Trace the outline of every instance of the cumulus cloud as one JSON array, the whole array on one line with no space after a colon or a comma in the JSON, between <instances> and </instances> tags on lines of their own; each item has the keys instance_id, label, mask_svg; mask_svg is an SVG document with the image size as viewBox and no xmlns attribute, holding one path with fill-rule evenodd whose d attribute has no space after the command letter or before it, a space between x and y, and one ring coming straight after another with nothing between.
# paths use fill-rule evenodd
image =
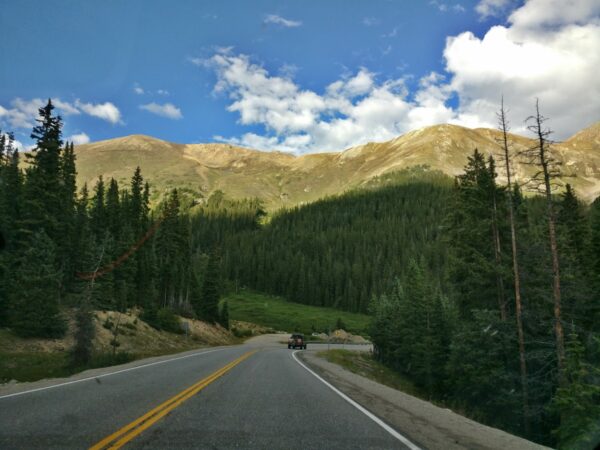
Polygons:
<instances>
[{"instance_id":1,"label":"cumulus cloud","mask_svg":"<svg viewBox=\"0 0 600 450\"><path fill-rule=\"evenodd\" d=\"M485 19L489 17L497 17L503 14L507 11L510 6L514 5L515 0L480 0L475 9L479 15L481 19Z\"/></svg>"},{"instance_id":2,"label":"cumulus cloud","mask_svg":"<svg viewBox=\"0 0 600 450\"><path fill-rule=\"evenodd\" d=\"M170 103L166 103L162 105L161 105L154 102L143 105L140 105L139 108L147 111L159 116L165 117L171 119L181 119L183 116L180 109L174 105Z\"/></svg>"},{"instance_id":3,"label":"cumulus cloud","mask_svg":"<svg viewBox=\"0 0 600 450\"><path fill-rule=\"evenodd\" d=\"M10 107L6 108L0 104L0 122L4 122L13 129L24 128L32 128L35 124L35 120L39 114L39 109L45 106L47 101L40 98L34 98L27 100L17 97L10 102ZM73 103L63 101L59 97L51 100L57 113L63 116L77 115L83 112L106 120L113 119L116 111L117 121L118 123L120 116L119 110L111 103L106 103L103 105L95 105L102 107L109 104L112 109L111 114L103 116L99 114L95 106L89 103L82 103L78 100Z\"/></svg>"},{"instance_id":4,"label":"cumulus cloud","mask_svg":"<svg viewBox=\"0 0 600 450\"><path fill-rule=\"evenodd\" d=\"M110 102L100 103L99 104L87 103L82 102L78 99L75 104L78 108L87 114L107 121L113 124L121 123L121 114L119 110L115 105Z\"/></svg>"},{"instance_id":5,"label":"cumulus cloud","mask_svg":"<svg viewBox=\"0 0 600 450\"><path fill-rule=\"evenodd\" d=\"M272 14L268 14L265 18L263 22L265 24L274 24L282 26L288 28L298 27L302 25L302 21L290 20L278 15Z\"/></svg>"},{"instance_id":6,"label":"cumulus cloud","mask_svg":"<svg viewBox=\"0 0 600 450\"><path fill-rule=\"evenodd\" d=\"M264 125L266 134L246 133L239 137L214 136L216 140L265 149L274 149L297 152L335 150L370 141L381 141L390 139L424 122L419 114L409 114L414 108L420 108L421 115L446 121L447 114L442 117L440 111L444 112L442 95L433 88L423 84L423 95L414 101L410 100L403 78L378 81L375 74L363 67L353 74L332 82L320 93L310 90L304 90L289 77L271 75L266 69L252 62L248 56L217 53L203 64L216 70L217 80L214 89L216 93L225 93L231 100L227 111L239 113L239 123L246 125Z\"/></svg>"},{"instance_id":7,"label":"cumulus cloud","mask_svg":"<svg viewBox=\"0 0 600 450\"><path fill-rule=\"evenodd\" d=\"M447 71L452 77L448 87L459 96L460 104L452 121L469 126L493 126L500 95L504 94L506 104L510 106L515 131L524 133L525 127L522 120L531 114L535 99L539 97L543 113L552 119L550 123L558 139L564 139L592 121L600 119L600 84L597 72L600 62L600 4L591 0L569 0L568 5L563 0L530 0L510 14L508 26L494 26L480 39L469 31L447 39L444 55Z\"/></svg>"},{"instance_id":8,"label":"cumulus cloud","mask_svg":"<svg viewBox=\"0 0 600 450\"><path fill-rule=\"evenodd\" d=\"M86 144L90 142L90 138L89 137L86 133L83 132L81 133L71 135L66 138L65 137L65 141L71 142L75 145L79 145Z\"/></svg>"}]
</instances>

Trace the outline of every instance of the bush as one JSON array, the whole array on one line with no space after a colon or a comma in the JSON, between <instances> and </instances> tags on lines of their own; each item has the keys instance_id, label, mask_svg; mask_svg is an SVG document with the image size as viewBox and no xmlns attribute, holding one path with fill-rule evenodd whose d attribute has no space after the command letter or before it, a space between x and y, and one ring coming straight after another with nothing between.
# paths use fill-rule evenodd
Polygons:
<instances>
[{"instance_id":1,"label":"bush","mask_svg":"<svg viewBox=\"0 0 600 450\"><path fill-rule=\"evenodd\" d=\"M170 308L162 308L158 310L151 309L145 310L141 317L145 321L151 326L156 329L174 333L181 334L184 332L178 318Z\"/></svg>"},{"instance_id":2,"label":"bush","mask_svg":"<svg viewBox=\"0 0 600 450\"><path fill-rule=\"evenodd\" d=\"M250 329L239 329L235 327L234 326L231 330L234 335L235 336L239 338L248 337L252 336L253 334L252 330Z\"/></svg>"}]
</instances>

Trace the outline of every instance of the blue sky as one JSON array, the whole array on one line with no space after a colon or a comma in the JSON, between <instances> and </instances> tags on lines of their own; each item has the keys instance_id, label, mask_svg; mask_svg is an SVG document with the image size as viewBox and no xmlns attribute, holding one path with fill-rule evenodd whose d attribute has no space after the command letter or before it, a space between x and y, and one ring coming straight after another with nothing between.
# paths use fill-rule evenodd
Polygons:
<instances>
[{"instance_id":1,"label":"blue sky","mask_svg":"<svg viewBox=\"0 0 600 450\"><path fill-rule=\"evenodd\" d=\"M600 118L599 109L593 105L573 116L574 93L563 99L547 90L556 86L556 77L566 84L567 76L556 67L563 58L592 88L593 101L600 92L590 66L598 61L589 55L590 48L598 51L598 10L593 1L573 0L574 17L543 17L542 0L519 1L515 0L247 1L41 1L24 0L6 3L0 11L0 55L0 129L14 131L18 140L28 146L31 120L40 98L56 98L65 121L65 136L76 136L76 142L94 141L131 134L145 134L171 141L186 143L221 141L268 149L280 149L297 153L338 149L372 140L384 140L418 127L444 121L469 126L493 126L493 111L502 93L514 102L516 131L522 129L521 122L536 95L552 114L565 115L568 123L559 120L558 133L565 136ZM548 50L547 70L538 73L530 67L511 69L515 61L528 60L528 51L539 50L540 45ZM581 51L564 51L575 25L585 33ZM507 69L481 56L497 52ZM542 84L536 88L527 88L532 79Z\"/></svg>"}]
</instances>

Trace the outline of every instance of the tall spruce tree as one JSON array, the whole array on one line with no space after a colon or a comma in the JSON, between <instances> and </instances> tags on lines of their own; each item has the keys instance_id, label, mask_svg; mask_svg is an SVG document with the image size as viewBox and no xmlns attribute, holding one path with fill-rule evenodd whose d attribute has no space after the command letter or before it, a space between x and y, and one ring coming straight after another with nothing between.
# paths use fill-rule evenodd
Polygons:
<instances>
[{"instance_id":1,"label":"tall spruce tree","mask_svg":"<svg viewBox=\"0 0 600 450\"><path fill-rule=\"evenodd\" d=\"M35 141L35 146L27 156L29 165L26 172L26 179L24 192L25 198L24 216L26 220L25 229L31 234L43 229L53 242L58 243L62 238L61 222L63 210L64 189L63 184L61 166L62 138L62 121L60 116L53 116L54 107L50 99L46 105L39 109L38 125L34 127L30 137Z\"/></svg>"}]
</instances>

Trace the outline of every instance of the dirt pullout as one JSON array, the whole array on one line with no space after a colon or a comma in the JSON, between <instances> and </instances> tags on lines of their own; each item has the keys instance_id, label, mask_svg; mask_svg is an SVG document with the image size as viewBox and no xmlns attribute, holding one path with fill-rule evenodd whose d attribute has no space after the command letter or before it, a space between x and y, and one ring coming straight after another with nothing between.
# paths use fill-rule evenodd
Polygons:
<instances>
[{"instance_id":1,"label":"dirt pullout","mask_svg":"<svg viewBox=\"0 0 600 450\"><path fill-rule=\"evenodd\" d=\"M387 422L421 448L433 450L456 450L461 449L480 450L502 450L506 449L537 450L547 448L497 429L483 425L453 412L368 379L329 362L311 352L302 352L298 355L314 370L347 395Z\"/></svg>"}]
</instances>

